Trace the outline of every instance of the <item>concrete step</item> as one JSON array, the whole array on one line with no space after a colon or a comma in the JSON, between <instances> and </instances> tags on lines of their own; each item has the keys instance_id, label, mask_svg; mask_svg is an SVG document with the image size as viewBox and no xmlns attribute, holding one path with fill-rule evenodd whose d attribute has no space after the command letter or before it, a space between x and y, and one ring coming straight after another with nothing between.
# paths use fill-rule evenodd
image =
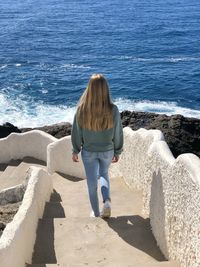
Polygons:
<instances>
[{"instance_id":1,"label":"concrete step","mask_svg":"<svg viewBox=\"0 0 200 267\"><path fill-rule=\"evenodd\" d=\"M115 267L180 267L179 263L168 261L165 262L147 263L144 265L126 265L126 263L125 263L122 265L116 264ZM94 267L94 265L88 264L80 264L68 265L67 263L64 265L57 263L55 264L27 264L26 267ZM106 267L112 267L115 265L107 265L102 264L98 265L95 265L95 267L97 266Z\"/></svg>"},{"instance_id":2,"label":"concrete step","mask_svg":"<svg viewBox=\"0 0 200 267\"><path fill-rule=\"evenodd\" d=\"M67 267L68 265L54 264L26 264L26 267Z\"/></svg>"},{"instance_id":3,"label":"concrete step","mask_svg":"<svg viewBox=\"0 0 200 267\"><path fill-rule=\"evenodd\" d=\"M0 177L0 191L6 188L12 187L22 183L26 177L27 176L27 172L30 166L39 166L43 168L47 168L44 166L40 164L43 162L30 158L25 158L23 162L22 162L19 160L13 161L9 163L9 164ZM32 159L32 163L31 161Z\"/></svg>"},{"instance_id":4,"label":"concrete step","mask_svg":"<svg viewBox=\"0 0 200 267\"><path fill-rule=\"evenodd\" d=\"M158 247L151 231L150 223L148 218L144 218L141 214L142 200L142 196L141 192L135 191L131 191L121 178L111 179L112 217L106 220L99 218L89 218L90 206L88 197L86 180L83 180L68 176L54 173L53 178L54 191L51 196L50 201L46 203L43 218L39 220L36 239L32 261L31 267L57 266L64 267L130 267L136 266L141 267L179 267L169 262L165 262L165 259Z\"/></svg>"},{"instance_id":5,"label":"concrete step","mask_svg":"<svg viewBox=\"0 0 200 267\"><path fill-rule=\"evenodd\" d=\"M13 171L14 169L15 171L16 166L15 166L10 165L6 167L4 171L2 171L2 173L0 177L0 181L4 179L4 177L6 177L10 175Z\"/></svg>"},{"instance_id":6,"label":"concrete step","mask_svg":"<svg viewBox=\"0 0 200 267\"><path fill-rule=\"evenodd\" d=\"M23 157L23 162L33 166L36 166L46 169L46 162L45 162L41 160L30 157L25 157L24 159Z\"/></svg>"},{"instance_id":7,"label":"concrete step","mask_svg":"<svg viewBox=\"0 0 200 267\"><path fill-rule=\"evenodd\" d=\"M58 174L55 174L52 176L53 180L54 191L59 197L66 217L88 217L91 209L89 201L87 185L85 180L72 180L72 178L69 179ZM134 190L130 190L125 183L123 179L119 178L115 178L110 181L112 205L112 216L128 215L139 214L142 208L142 192ZM51 204L52 200L47 206L50 215L48 216L48 211L45 216L46 217L57 217L57 215L53 215L56 206L61 204ZM100 209L103 204L99 185L98 189L99 189L98 193L99 197ZM52 216L51 213L51 209L52 211Z\"/></svg>"},{"instance_id":8,"label":"concrete step","mask_svg":"<svg viewBox=\"0 0 200 267\"><path fill-rule=\"evenodd\" d=\"M150 263L142 264L139 266L137 267L181 267L180 264L176 263L178 262L170 261L166 261L162 262Z\"/></svg>"},{"instance_id":9,"label":"concrete step","mask_svg":"<svg viewBox=\"0 0 200 267\"><path fill-rule=\"evenodd\" d=\"M27 175L27 172L29 168L26 163L20 163L19 166L14 167L12 166L8 166L2 175L1 174L0 181L0 191L6 188L12 187L22 183L25 179Z\"/></svg>"},{"instance_id":10,"label":"concrete step","mask_svg":"<svg viewBox=\"0 0 200 267\"><path fill-rule=\"evenodd\" d=\"M131 216L122 216L105 220L98 218L67 218L45 219L41 219L38 224L37 235L32 261L35 264L54 264L59 263L64 266L109 266L113 267L120 266L135 266L147 263L153 263L157 261L165 261L164 257L157 246L150 227L149 220L137 215Z\"/></svg>"},{"instance_id":11,"label":"concrete step","mask_svg":"<svg viewBox=\"0 0 200 267\"><path fill-rule=\"evenodd\" d=\"M13 161L11 162L10 162L2 173L1 172L0 179L0 191L8 186L7 185L7 183L9 187L9 177L12 175L16 168L21 162L22 161ZM12 187L12 183L11 181L11 185Z\"/></svg>"},{"instance_id":12,"label":"concrete step","mask_svg":"<svg viewBox=\"0 0 200 267\"><path fill-rule=\"evenodd\" d=\"M8 164L5 164L1 163L0 166L0 177L1 175L5 170L7 168Z\"/></svg>"},{"instance_id":13,"label":"concrete step","mask_svg":"<svg viewBox=\"0 0 200 267\"><path fill-rule=\"evenodd\" d=\"M66 214L68 213L68 209L67 211L66 207L63 207L62 202L46 202L43 215L42 219L43 218L66 218Z\"/></svg>"}]
</instances>

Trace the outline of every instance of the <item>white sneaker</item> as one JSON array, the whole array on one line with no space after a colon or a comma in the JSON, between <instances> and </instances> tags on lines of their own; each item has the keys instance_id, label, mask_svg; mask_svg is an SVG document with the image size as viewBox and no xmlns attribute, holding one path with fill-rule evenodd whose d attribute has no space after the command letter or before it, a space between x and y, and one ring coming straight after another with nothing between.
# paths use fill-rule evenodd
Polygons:
<instances>
[{"instance_id":1,"label":"white sneaker","mask_svg":"<svg viewBox=\"0 0 200 267\"><path fill-rule=\"evenodd\" d=\"M93 209L90 213L90 217L95 217L95 216Z\"/></svg>"},{"instance_id":2,"label":"white sneaker","mask_svg":"<svg viewBox=\"0 0 200 267\"><path fill-rule=\"evenodd\" d=\"M90 213L90 217L99 217L100 215L99 216L95 216L93 209Z\"/></svg>"},{"instance_id":3,"label":"white sneaker","mask_svg":"<svg viewBox=\"0 0 200 267\"><path fill-rule=\"evenodd\" d=\"M109 218L111 215L111 205L109 200L105 201L103 208L101 212L101 217L104 218Z\"/></svg>"}]
</instances>

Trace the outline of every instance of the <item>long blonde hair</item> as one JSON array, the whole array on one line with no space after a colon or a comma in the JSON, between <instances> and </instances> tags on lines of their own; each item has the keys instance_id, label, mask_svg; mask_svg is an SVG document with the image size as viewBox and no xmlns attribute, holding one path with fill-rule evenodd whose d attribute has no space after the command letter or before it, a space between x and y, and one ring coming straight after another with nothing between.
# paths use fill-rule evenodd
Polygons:
<instances>
[{"instance_id":1,"label":"long blonde hair","mask_svg":"<svg viewBox=\"0 0 200 267\"><path fill-rule=\"evenodd\" d=\"M113 123L112 106L113 106L109 91L108 83L102 74L93 74L89 81L86 89L81 97L78 105L77 112L78 121L81 127L85 129L97 131L108 129L113 127Z\"/></svg>"}]
</instances>

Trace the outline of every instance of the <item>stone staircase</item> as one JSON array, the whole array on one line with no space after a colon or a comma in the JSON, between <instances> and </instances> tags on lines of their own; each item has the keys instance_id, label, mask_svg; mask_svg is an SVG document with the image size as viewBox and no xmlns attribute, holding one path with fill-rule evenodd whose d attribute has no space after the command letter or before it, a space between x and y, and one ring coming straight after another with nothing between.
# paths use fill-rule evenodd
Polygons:
<instances>
[{"instance_id":1,"label":"stone staircase","mask_svg":"<svg viewBox=\"0 0 200 267\"><path fill-rule=\"evenodd\" d=\"M64 267L133 267L178 267L179 265L174 262L167 262L158 247L152 234L149 219L142 216L141 212L142 202L142 192L130 190L122 179L119 178L111 179L112 215L110 219L104 220L100 218L89 218L90 208L88 198L86 181L77 178L56 173L52 175L54 189L50 201L46 203L43 217L39 220L35 245L32 260L32 264L27 264L26 267L53 267L57 266ZM12 162L8 167L0 165L0 185L2 184L11 186L15 185L28 169L30 165L35 165L45 167L43 162L27 158L22 162ZM10 184L5 183L6 177L12 177Z\"/></svg>"},{"instance_id":2,"label":"stone staircase","mask_svg":"<svg viewBox=\"0 0 200 267\"><path fill-rule=\"evenodd\" d=\"M31 165L34 166L38 166L43 168L46 169L45 163L39 160L27 157L23 161L19 160L14 160L12 161L8 164L0 164L0 191L6 188L10 187L15 186L23 182L26 176L26 173L28 169Z\"/></svg>"}]
</instances>

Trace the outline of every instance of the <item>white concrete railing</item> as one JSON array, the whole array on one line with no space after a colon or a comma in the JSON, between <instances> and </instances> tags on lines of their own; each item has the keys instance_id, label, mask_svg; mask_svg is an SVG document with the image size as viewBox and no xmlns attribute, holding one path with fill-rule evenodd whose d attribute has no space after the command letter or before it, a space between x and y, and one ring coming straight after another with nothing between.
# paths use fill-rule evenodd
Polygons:
<instances>
[{"instance_id":1,"label":"white concrete railing","mask_svg":"<svg viewBox=\"0 0 200 267\"><path fill-rule=\"evenodd\" d=\"M152 169L151 179L150 210L150 219L153 232L156 239L161 249L167 258L178 260L183 267L189 267L200 266L200 182L200 161L198 157L193 154L182 154L175 160L171 155L171 153L165 143L159 142L151 147L149 158L150 158L149 165Z\"/></svg>"},{"instance_id":2,"label":"white concrete railing","mask_svg":"<svg viewBox=\"0 0 200 267\"><path fill-rule=\"evenodd\" d=\"M118 166L120 172L124 179L128 185L141 190L146 191L146 187L147 187L145 179L146 175L146 169L147 153L150 146L153 142L159 141L164 139L162 132L158 130L146 130L142 128L134 132L131 128L127 127L124 130L124 150L121 156Z\"/></svg>"},{"instance_id":3,"label":"white concrete railing","mask_svg":"<svg viewBox=\"0 0 200 267\"><path fill-rule=\"evenodd\" d=\"M23 200L20 206L18 211L11 222L7 224L0 239L0 267L24 267L26 263L31 263L33 249L36 238L36 232L38 223L38 219L42 217L46 201L49 201L53 188L51 177L42 169L35 167L30 167L30 176Z\"/></svg>"},{"instance_id":4,"label":"white concrete railing","mask_svg":"<svg viewBox=\"0 0 200 267\"><path fill-rule=\"evenodd\" d=\"M38 130L34 130L29 132L23 133L11 133L8 137L0 139L0 163L6 163L13 159L22 159L27 156L36 158L42 160L46 162L47 158L47 148L48 144L49 144L57 140L57 139L48 134Z\"/></svg>"},{"instance_id":5,"label":"white concrete railing","mask_svg":"<svg viewBox=\"0 0 200 267\"><path fill-rule=\"evenodd\" d=\"M176 260L180 262L182 267L193 267L200 266L200 211L200 159L193 154L182 154L176 160L173 156L166 142L162 140L163 137L161 132L152 130L148 131L143 129L137 131L133 131L128 128L124 128L125 142L124 147L124 151L119 162L118 167L127 184L132 187L138 188L143 190L143 209L145 214L150 216L150 220L153 232L158 244L166 258Z\"/></svg>"},{"instance_id":6,"label":"white concrete railing","mask_svg":"<svg viewBox=\"0 0 200 267\"><path fill-rule=\"evenodd\" d=\"M81 158L81 156L79 153L79 162L75 164L72 160L72 153L71 136L67 136L52 143L48 145L47 150L47 168L49 173L58 172L62 173L81 178L86 178L83 165Z\"/></svg>"}]
</instances>

